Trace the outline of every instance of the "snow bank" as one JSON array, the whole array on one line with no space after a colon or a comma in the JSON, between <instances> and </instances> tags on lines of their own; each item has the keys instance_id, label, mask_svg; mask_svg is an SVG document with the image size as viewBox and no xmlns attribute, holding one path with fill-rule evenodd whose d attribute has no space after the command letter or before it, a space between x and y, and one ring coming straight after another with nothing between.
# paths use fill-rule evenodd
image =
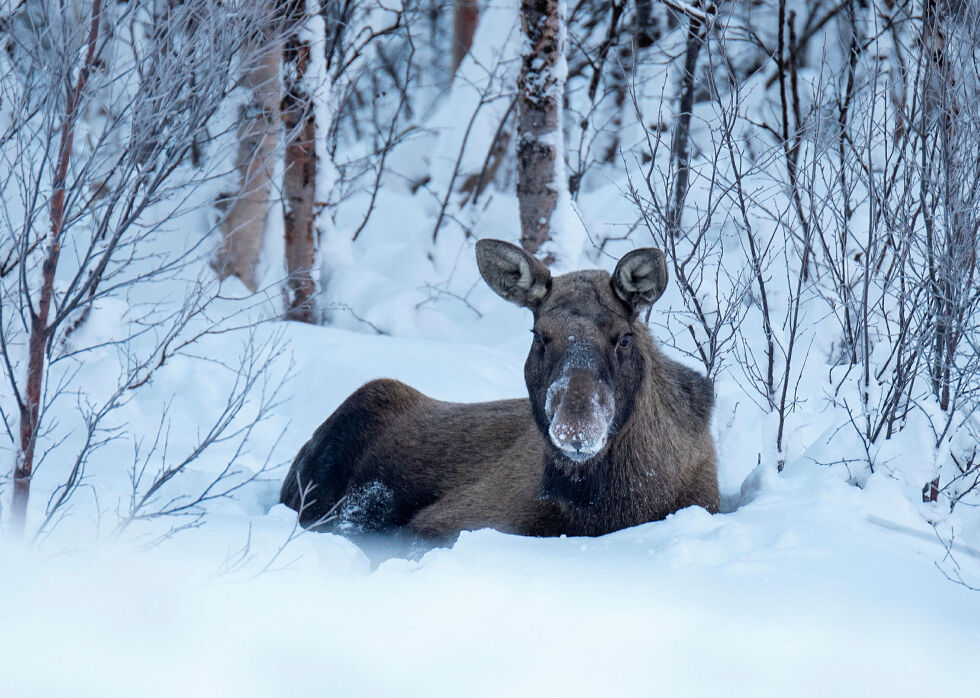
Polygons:
<instances>
[{"instance_id":1,"label":"snow bank","mask_svg":"<svg viewBox=\"0 0 980 698\"><path fill-rule=\"evenodd\" d=\"M689 508L665 520L595 539L528 539L487 531L465 533L451 550L433 549L416 562L392 558L370 573L366 557L348 541L332 535L305 536L289 554L286 568L252 577L290 518L281 508L253 520L253 563L219 576L220 545L191 555L177 545L136 556L117 550L40 560L5 551L0 586L0 653L5 695L19 698L220 695L268 697L300 695L376 696L653 695L801 696L850 695L897 696L960 694L967 690L980 641L980 609L974 593L946 581L931 564L942 548L868 522L870 512L890 511L901 495L885 478L863 493L830 476L803 470L768 479L737 512L714 516Z\"/></svg>"}]
</instances>

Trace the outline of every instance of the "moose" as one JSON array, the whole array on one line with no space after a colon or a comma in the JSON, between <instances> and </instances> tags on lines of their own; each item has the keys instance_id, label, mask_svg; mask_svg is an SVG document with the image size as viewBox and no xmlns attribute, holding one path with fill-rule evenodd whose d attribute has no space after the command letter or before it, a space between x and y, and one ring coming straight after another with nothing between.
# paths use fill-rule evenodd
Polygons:
<instances>
[{"instance_id":1,"label":"moose","mask_svg":"<svg viewBox=\"0 0 980 698\"><path fill-rule=\"evenodd\" d=\"M709 428L714 391L710 380L663 355L639 315L665 291L668 273L663 252L653 248L634 249L619 261L612 275L598 269L553 276L542 262L508 242L483 238L475 246L480 275L499 296L533 312L533 341L524 367L528 398L466 404L437 401L398 381L389 379L371 381L350 395L316 431L295 457L281 490L280 501L298 512L300 525L318 530L407 531L426 539L446 539L464 531L487 527L528 536L595 536L658 519L693 504L715 513L719 508L715 450Z\"/></svg>"}]
</instances>

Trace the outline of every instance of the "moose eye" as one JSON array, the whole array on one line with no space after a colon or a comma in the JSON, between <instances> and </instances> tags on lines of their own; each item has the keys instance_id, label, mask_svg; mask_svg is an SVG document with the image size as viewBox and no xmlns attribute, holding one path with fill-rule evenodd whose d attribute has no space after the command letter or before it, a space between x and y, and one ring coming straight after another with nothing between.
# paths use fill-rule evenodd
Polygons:
<instances>
[{"instance_id":1,"label":"moose eye","mask_svg":"<svg viewBox=\"0 0 980 698\"><path fill-rule=\"evenodd\" d=\"M536 331L535 330L531 330L531 332L533 336L533 342L537 344L542 344L543 342L542 336Z\"/></svg>"},{"instance_id":2,"label":"moose eye","mask_svg":"<svg viewBox=\"0 0 980 698\"><path fill-rule=\"evenodd\" d=\"M630 344L632 337L632 333L628 333L623 335L620 339L618 343L618 348L627 348Z\"/></svg>"}]
</instances>

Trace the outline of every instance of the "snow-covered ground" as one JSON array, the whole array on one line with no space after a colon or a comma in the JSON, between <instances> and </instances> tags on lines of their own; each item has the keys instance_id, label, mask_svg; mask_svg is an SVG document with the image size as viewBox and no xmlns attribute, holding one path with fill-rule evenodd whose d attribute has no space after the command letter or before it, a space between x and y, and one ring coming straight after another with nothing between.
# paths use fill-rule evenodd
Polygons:
<instances>
[{"instance_id":1,"label":"snow-covered ground","mask_svg":"<svg viewBox=\"0 0 980 698\"><path fill-rule=\"evenodd\" d=\"M773 483L739 513L712 517L696 510L598 540L533 540L484 531L465 534L452 550L434 550L417 562L390 560L373 572L352 545L331 536L308 542L306 566L250 580L205 580L198 559L155 555L135 560L107 552L90 559L49 561L40 568L5 575L2 590L4 696L81 696L512 696L535 695L927 696L969 694L974 681L979 613L975 595L936 578L934 543L917 544L867 523L866 515L895 496L885 485L859 502L841 484L802 474ZM854 514L842 516L833 504L849 504Z\"/></svg>"},{"instance_id":2,"label":"snow-covered ground","mask_svg":"<svg viewBox=\"0 0 980 698\"><path fill-rule=\"evenodd\" d=\"M980 602L976 593L949 581L936 566L946 551L894 479L879 473L856 488L838 471L799 460L780 473L731 448L724 421L716 420L724 493L731 511L713 516L697 508L598 539L527 539L487 530L465 533L451 549L432 549L416 560L393 557L375 567L356 545L336 535L305 534L278 551L292 531L294 514L275 502L275 481L256 486L210 515L205 525L138 553L130 544L61 547L53 540L30 554L7 546L0 555L0 670L4 695L19 698L142 696L459 696L837 695L886 696L961 695L969 693L980 644ZM287 402L274 418L289 424L282 449L292 451L349 390L372 376L399 376L438 397L467 400L519 395L526 327L514 327L495 345L371 336L334 328L288 327L295 364ZM965 579L980 576L976 552L953 550ZM161 395L175 389L161 380Z\"/></svg>"}]
</instances>

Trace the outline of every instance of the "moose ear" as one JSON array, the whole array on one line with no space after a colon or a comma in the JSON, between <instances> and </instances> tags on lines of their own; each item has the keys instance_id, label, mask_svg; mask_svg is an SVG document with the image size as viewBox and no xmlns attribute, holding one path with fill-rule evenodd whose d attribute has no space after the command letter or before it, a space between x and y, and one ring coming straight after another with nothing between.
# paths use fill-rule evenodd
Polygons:
<instances>
[{"instance_id":1,"label":"moose ear","mask_svg":"<svg viewBox=\"0 0 980 698\"><path fill-rule=\"evenodd\" d=\"M664 292L667 282L667 268L664 254L661 250L654 248L642 248L631 251L620 260L613 273L611 281L613 289L619 298L635 310L654 303Z\"/></svg>"},{"instance_id":2,"label":"moose ear","mask_svg":"<svg viewBox=\"0 0 980 698\"><path fill-rule=\"evenodd\" d=\"M533 309L537 306L550 290L551 280L551 273L543 263L517 246L503 241L491 239L483 239L476 242L476 256L479 269L484 280L498 295L515 304Z\"/></svg>"}]
</instances>

